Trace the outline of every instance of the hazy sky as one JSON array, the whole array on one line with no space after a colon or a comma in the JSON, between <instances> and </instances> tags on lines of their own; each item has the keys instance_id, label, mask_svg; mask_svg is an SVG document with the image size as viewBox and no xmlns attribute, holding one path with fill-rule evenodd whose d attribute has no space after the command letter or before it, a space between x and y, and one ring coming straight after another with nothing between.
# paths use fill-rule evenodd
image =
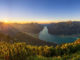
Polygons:
<instances>
[{"instance_id":1,"label":"hazy sky","mask_svg":"<svg viewBox=\"0 0 80 60\"><path fill-rule=\"evenodd\" d=\"M16 21L59 21L66 20L64 21L69 20L79 20L80 18L80 0L0 0L0 20Z\"/></svg>"}]
</instances>

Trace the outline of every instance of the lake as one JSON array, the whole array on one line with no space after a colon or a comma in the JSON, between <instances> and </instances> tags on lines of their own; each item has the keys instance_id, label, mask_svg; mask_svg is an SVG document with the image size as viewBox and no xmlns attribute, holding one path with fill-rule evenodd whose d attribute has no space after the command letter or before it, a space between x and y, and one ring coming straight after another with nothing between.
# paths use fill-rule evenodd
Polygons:
<instances>
[{"instance_id":1,"label":"lake","mask_svg":"<svg viewBox=\"0 0 80 60\"><path fill-rule=\"evenodd\" d=\"M78 38L80 38L78 35L78 37L68 36L62 36L58 35L60 36L54 35L52 35L48 33L48 30L46 26L45 26L43 30L39 33L39 39L51 42L54 42L58 44L69 43L73 42Z\"/></svg>"}]
</instances>

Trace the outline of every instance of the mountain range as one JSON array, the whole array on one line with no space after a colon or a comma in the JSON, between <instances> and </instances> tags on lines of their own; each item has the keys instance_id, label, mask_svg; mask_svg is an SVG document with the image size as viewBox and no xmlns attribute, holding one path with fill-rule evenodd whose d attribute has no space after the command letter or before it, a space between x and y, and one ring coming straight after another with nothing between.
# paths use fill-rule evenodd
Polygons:
<instances>
[{"instance_id":1,"label":"mountain range","mask_svg":"<svg viewBox=\"0 0 80 60\"><path fill-rule=\"evenodd\" d=\"M47 42L34 37L28 34L27 33L28 33L32 34L30 33L38 34L43 28L43 26L39 24L32 24L34 23L28 24L10 24L0 23L0 41L5 41L10 43L19 42L25 42L29 45L37 45L35 46L44 45L52 46L50 45L54 46L58 45L55 43ZM26 33L25 33L25 32L26 32Z\"/></svg>"}]
</instances>

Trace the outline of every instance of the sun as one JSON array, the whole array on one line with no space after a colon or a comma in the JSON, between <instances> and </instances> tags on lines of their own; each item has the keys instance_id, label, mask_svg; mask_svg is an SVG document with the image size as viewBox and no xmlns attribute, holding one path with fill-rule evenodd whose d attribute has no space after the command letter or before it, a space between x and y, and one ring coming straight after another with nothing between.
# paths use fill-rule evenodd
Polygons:
<instances>
[{"instance_id":1,"label":"sun","mask_svg":"<svg viewBox=\"0 0 80 60\"><path fill-rule=\"evenodd\" d=\"M6 23L8 23L8 20L3 21Z\"/></svg>"}]
</instances>

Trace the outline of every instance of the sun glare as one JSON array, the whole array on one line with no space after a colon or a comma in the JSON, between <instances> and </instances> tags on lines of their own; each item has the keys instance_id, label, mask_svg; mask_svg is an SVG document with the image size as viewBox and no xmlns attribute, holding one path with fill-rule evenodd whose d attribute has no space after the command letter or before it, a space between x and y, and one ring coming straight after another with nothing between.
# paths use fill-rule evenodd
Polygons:
<instances>
[{"instance_id":1,"label":"sun glare","mask_svg":"<svg viewBox=\"0 0 80 60\"><path fill-rule=\"evenodd\" d=\"M6 20L3 22L8 23L8 21Z\"/></svg>"}]
</instances>

